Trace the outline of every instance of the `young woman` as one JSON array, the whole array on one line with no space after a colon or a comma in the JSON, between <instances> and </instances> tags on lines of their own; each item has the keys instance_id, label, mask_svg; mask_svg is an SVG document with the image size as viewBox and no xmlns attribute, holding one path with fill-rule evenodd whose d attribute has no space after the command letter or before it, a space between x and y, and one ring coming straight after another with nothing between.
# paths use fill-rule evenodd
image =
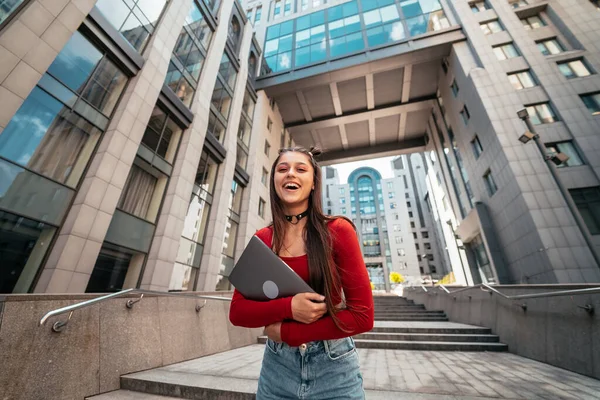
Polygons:
<instances>
[{"instance_id":1,"label":"young woman","mask_svg":"<svg viewBox=\"0 0 600 400\"><path fill-rule=\"evenodd\" d=\"M295 147L281 150L271 169L270 194L273 223L255 233L318 293L303 293L262 303L246 299L235 290L230 309L230 320L234 325L252 328L264 326L268 337L258 385L257 400L306 399L316 400L321 399L364 399L363 382L357 353L351 336L372 330L374 315L372 291L354 227L347 219L325 216L322 211L321 188L321 171L314 157L321 153L317 150Z\"/></svg>"}]
</instances>

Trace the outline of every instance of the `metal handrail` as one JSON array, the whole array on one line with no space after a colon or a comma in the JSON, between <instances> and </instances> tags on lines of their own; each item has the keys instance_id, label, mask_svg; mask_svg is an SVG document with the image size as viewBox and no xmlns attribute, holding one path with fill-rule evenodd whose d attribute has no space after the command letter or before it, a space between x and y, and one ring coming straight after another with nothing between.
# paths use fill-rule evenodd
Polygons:
<instances>
[{"instance_id":1,"label":"metal handrail","mask_svg":"<svg viewBox=\"0 0 600 400\"><path fill-rule=\"evenodd\" d=\"M506 295L488 284L477 284L479 285L470 286L459 289L450 292L445 286L441 285L437 286L449 294L454 294L460 292L479 288L481 290L494 293L500 295L500 296L509 300L532 299L536 298L551 297L574 295L578 295L600 293L600 286L591 288L577 289L559 291L538 293L536 294L512 295Z\"/></svg>"},{"instance_id":2,"label":"metal handrail","mask_svg":"<svg viewBox=\"0 0 600 400\"><path fill-rule=\"evenodd\" d=\"M165 292L140 289L127 289L119 292L109 294L51 311L45 314L40 320L39 325L44 326L47 320L51 317L63 314L69 312L69 318L65 321L57 321L53 326L53 331L60 332L66 326L74 311L113 298L121 297L128 294L140 294L139 299L130 299L125 303L126 307L130 309L146 295L151 295L177 297L185 298L204 299L203 305L196 305L196 312L199 312L205 305L207 300L231 301L231 297L225 297L201 295L197 295L179 292Z\"/></svg>"}]
</instances>

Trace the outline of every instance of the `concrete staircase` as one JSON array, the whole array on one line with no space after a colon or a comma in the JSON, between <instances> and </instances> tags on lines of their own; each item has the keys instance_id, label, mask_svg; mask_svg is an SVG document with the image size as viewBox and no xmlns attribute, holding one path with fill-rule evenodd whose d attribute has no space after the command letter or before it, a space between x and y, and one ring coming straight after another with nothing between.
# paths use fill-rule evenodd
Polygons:
<instances>
[{"instance_id":1,"label":"concrete staircase","mask_svg":"<svg viewBox=\"0 0 600 400\"><path fill-rule=\"evenodd\" d=\"M372 331L354 337L357 348L365 349L447 351L488 352L507 352L507 346L499 342L498 336L491 334L490 329L449 322L444 312L426 310L424 306L398 296L375 296L375 325ZM182 363L178 365L121 376L121 390L88 398L92 400L148 400L193 399L253 400L256 387L256 377L245 376L225 377L212 374L201 375L197 372L208 368L202 359ZM251 359L245 360L243 348L230 351L226 361L235 360L236 364L252 363ZM368 392L370 398L377 399L378 391ZM260 336L257 343L266 343L266 336ZM395 398L381 395L380 399Z\"/></svg>"},{"instance_id":2,"label":"concrete staircase","mask_svg":"<svg viewBox=\"0 0 600 400\"><path fill-rule=\"evenodd\" d=\"M375 312L375 325L373 330L368 333L358 335L354 337L357 348L409 350L456 351L507 351L507 346L499 342L498 336L491 334L491 330L486 328L468 327L448 322L446 314L442 311L427 311L424 306L402 297L388 296L374 296ZM267 341L267 336L260 336L257 341L263 345Z\"/></svg>"}]
</instances>

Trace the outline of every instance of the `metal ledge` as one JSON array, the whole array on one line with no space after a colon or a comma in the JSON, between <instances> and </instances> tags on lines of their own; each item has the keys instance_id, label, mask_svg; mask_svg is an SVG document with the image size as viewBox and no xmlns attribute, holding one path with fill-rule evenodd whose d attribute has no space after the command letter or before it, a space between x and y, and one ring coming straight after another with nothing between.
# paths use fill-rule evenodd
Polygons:
<instances>
[{"instance_id":1,"label":"metal ledge","mask_svg":"<svg viewBox=\"0 0 600 400\"><path fill-rule=\"evenodd\" d=\"M220 142L216 139L212 133L207 132L205 138L205 145L213 157L218 163L222 163L226 157L227 151Z\"/></svg>"},{"instance_id":2,"label":"metal ledge","mask_svg":"<svg viewBox=\"0 0 600 400\"><path fill-rule=\"evenodd\" d=\"M249 177L250 178L248 173L238 165L236 163L234 174L234 176L239 183L244 187L248 186L249 181Z\"/></svg>"},{"instance_id":3,"label":"metal ledge","mask_svg":"<svg viewBox=\"0 0 600 400\"><path fill-rule=\"evenodd\" d=\"M194 116L191 112L172 91L166 84L163 84L158 100L166 109L175 122L183 129L187 129L192 123Z\"/></svg>"},{"instance_id":4,"label":"metal ledge","mask_svg":"<svg viewBox=\"0 0 600 400\"><path fill-rule=\"evenodd\" d=\"M82 24L82 27L93 35L100 44L116 57L117 62L126 69L126 73L130 76L135 76L143 66L145 62L143 58L124 38L102 14L97 7L94 6Z\"/></svg>"}]
</instances>

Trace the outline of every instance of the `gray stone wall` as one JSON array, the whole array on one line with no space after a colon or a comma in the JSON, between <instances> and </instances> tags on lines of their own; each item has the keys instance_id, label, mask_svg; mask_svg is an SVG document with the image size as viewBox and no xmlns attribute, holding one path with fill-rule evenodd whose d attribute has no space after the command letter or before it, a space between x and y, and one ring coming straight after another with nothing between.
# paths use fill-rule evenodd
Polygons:
<instances>
[{"instance_id":1,"label":"gray stone wall","mask_svg":"<svg viewBox=\"0 0 600 400\"><path fill-rule=\"evenodd\" d=\"M195 307L203 304L203 300L151 296L147 295L131 309L125 307L126 301L137 296L112 299L76 311L62 333L51 332L53 322L67 320L68 314L50 318L45 326L38 326L41 317L49 311L89 299L93 295L12 295L0 300L0 360L3 372L0 376L0 391L3 399L20 400L43 400L47 399L80 400L86 397L118 389L121 375L172 364L256 343L261 330L234 327L228 320L229 301L211 300L197 313ZM227 291L218 294L231 297Z\"/></svg>"},{"instance_id":2,"label":"gray stone wall","mask_svg":"<svg viewBox=\"0 0 600 400\"><path fill-rule=\"evenodd\" d=\"M431 287L426 294L421 288L406 289L403 295L419 304L424 304L428 310L442 310L446 312L450 321L476 325L491 328L493 333L499 336L501 342L509 345L509 352L599 379L600 378L600 317L597 312L590 314L579 306L592 305L597 311L600 306L600 294L548 297L516 301L505 299L498 295L475 288L455 293L447 294L440 288ZM589 285L563 285L541 286L516 285L512 286L494 286L498 290L508 296L516 295L532 294L594 287ZM459 287L447 288L451 291L460 289ZM521 307L525 303L526 311Z\"/></svg>"}]
</instances>

